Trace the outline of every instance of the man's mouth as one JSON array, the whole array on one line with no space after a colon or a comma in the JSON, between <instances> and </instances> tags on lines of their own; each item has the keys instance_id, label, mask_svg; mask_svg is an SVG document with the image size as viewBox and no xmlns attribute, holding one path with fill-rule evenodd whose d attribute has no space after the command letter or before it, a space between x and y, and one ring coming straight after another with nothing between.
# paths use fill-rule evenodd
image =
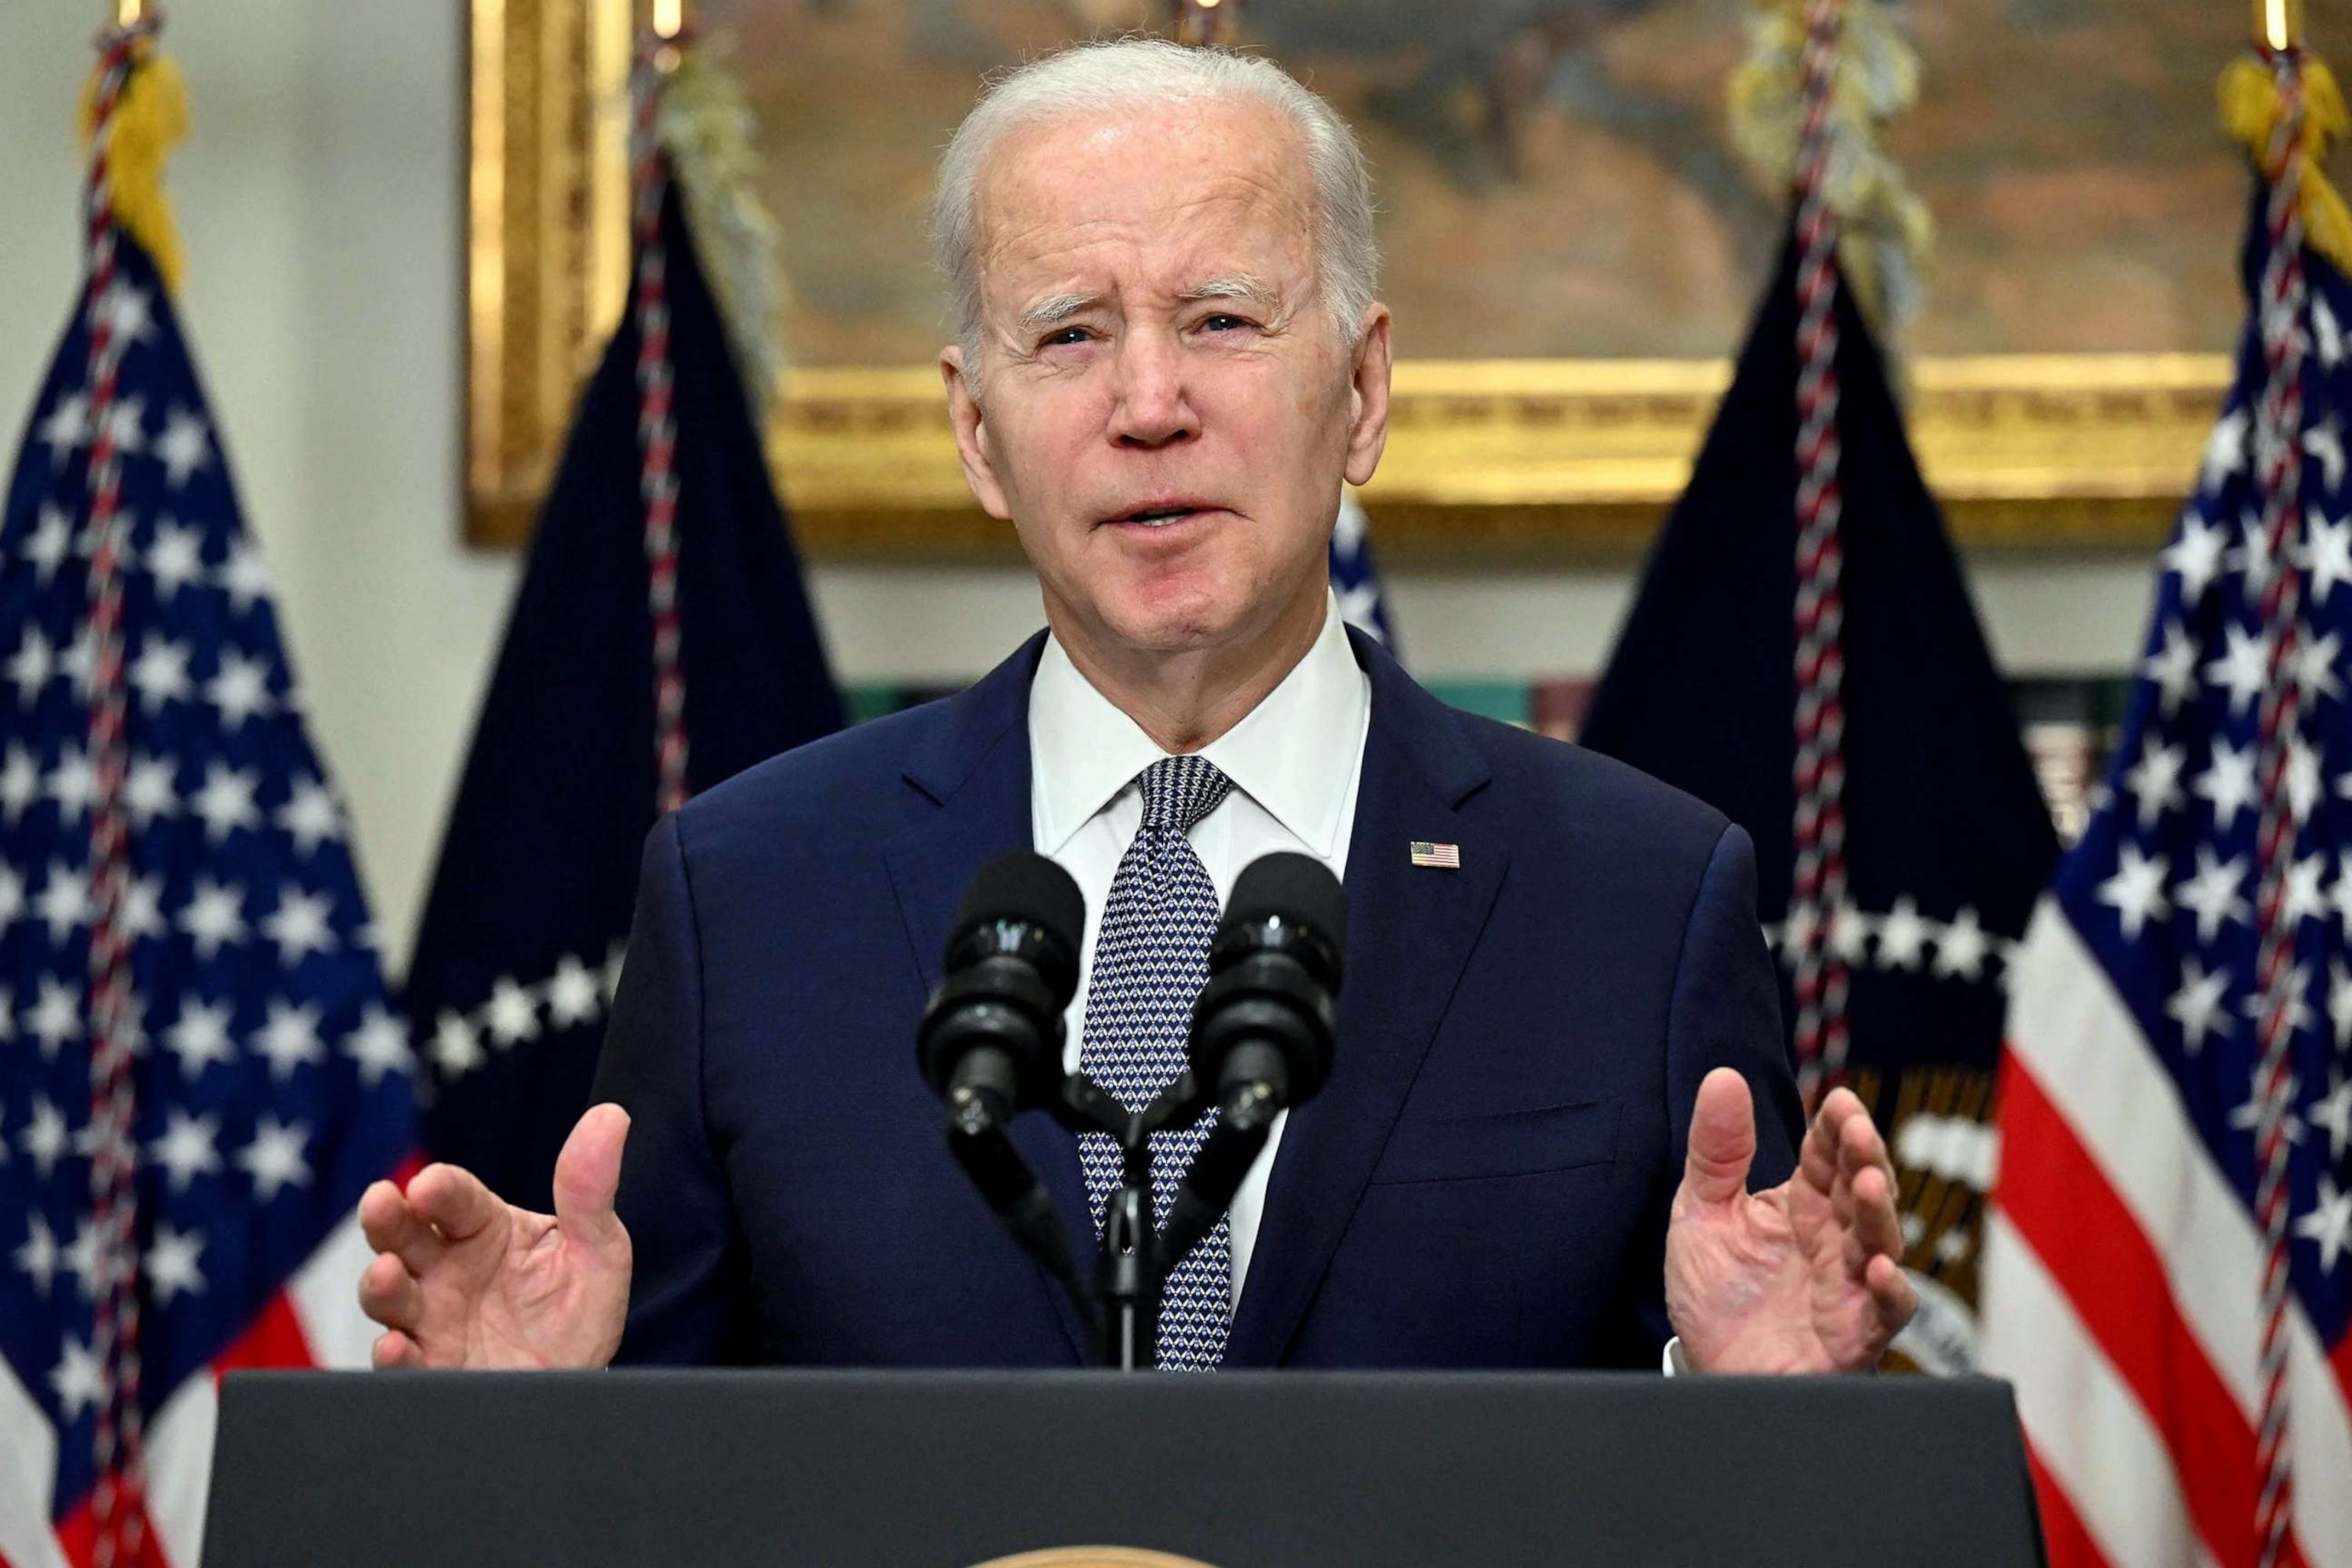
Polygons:
<instances>
[{"instance_id":1,"label":"man's mouth","mask_svg":"<svg viewBox=\"0 0 2352 1568\"><path fill-rule=\"evenodd\" d=\"M1106 520L1110 523L1131 524L1146 528L1164 528L1199 515L1211 509L1207 503L1189 498L1171 500L1156 500Z\"/></svg>"}]
</instances>

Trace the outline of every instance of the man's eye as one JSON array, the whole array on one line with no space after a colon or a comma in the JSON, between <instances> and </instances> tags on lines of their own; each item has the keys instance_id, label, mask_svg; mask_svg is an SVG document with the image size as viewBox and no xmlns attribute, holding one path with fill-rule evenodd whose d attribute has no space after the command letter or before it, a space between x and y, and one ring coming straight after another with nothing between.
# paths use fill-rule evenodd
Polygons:
<instances>
[{"instance_id":1,"label":"man's eye","mask_svg":"<svg viewBox=\"0 0 2352 1568\"><path fill-rule=\"evenodd\" d=\"M1205 318L1201 324L1204 331L1222 331L1245 328L1251 324L1245 319L1228 313L1217 313Z\"/></svg>"},{"instance_id":2,"label":"man's eye","mask_svg":"<svg viewBox=\"0 0 2352 1568\"><path fill-rule=\"evenodd\" d=\"M1074 345L1085 342L1088 335L1086 328L1069 327L1052 332L1044 339L1041 345L1045 347Z\"/></svg>"}]
</instances>

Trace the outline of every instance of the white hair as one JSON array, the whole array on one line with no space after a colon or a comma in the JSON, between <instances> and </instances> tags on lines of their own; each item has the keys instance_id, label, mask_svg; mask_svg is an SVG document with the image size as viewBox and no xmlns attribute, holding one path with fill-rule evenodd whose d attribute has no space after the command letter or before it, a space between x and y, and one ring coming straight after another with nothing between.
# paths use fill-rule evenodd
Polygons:
<instances>
[{"instance_id":1,"label":"white hair","mask_svg":"<svg viewBox=\"0 0 2352 1568\"><path fill-rule=\"evenodd\" d=\"M980 385L981 290L977 254L977 187L991 153L1007 132L1059 115L1208 101L1250 101L1271 107L1295 127L1304 142L1313 191L1319 289L1339 337L1353 346L1376 293L1379 264L1370 170L1349 126L1327 102L1266 58L1147 37L1129 37L1076 46L1020 67L993 82L962 121L942 156L934 202L932 230L937 263L948 288L954 333L964 351L964 376L976 395Z\"/></svg>"}]
</instances>

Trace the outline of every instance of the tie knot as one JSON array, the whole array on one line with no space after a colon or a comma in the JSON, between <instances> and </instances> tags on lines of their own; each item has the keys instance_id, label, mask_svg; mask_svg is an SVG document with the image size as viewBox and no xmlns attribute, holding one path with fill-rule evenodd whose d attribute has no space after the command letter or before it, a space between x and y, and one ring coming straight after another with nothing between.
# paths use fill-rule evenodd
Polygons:
<instances>
[{"instance_id":1,"label":"tie knot","mask_svg":"<svg viewBox=\"0 0 2352 1568\"><path fill-rule=\"evenodd\" d=\"M1231 783L1214 764L1195 754L1165 758L1150 765L1139 775L1143 796L1142 829L1167 829L1183 835L1215 808L1231 788Z\"/></svg>"}]
</instances>

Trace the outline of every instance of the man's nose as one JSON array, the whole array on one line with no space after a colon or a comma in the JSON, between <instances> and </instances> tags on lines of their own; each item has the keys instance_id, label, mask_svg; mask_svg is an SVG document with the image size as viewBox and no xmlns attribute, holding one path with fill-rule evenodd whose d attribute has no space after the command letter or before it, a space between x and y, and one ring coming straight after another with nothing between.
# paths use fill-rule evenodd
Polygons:
<instances>
[{"instance_id":1,"label":"man's nose","mask_svg":"<svg viewBox=\"0 0 2352 1568\"><path fill-rule=\"evenodd\" d=\"M1129 331L1119 339L1116 353L1117 403L1112 414L1111 436L1121 446L1155 448L1195 438L1200 433L1200 422L1192 405L1181 345L1166 335L1150 331Z\"/></svg>"}]
</instances>

